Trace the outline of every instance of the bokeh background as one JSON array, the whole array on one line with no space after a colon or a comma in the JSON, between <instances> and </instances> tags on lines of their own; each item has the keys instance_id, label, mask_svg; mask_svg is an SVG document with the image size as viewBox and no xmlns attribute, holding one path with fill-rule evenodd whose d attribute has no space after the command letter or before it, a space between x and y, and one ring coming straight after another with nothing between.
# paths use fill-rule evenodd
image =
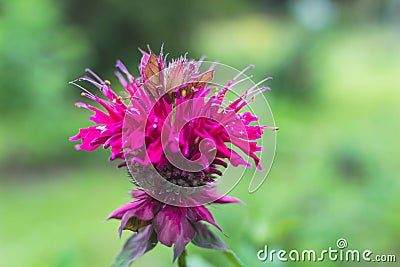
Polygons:
<instances>
[{"instance_id":1,"label":"bokeh background","mask_svg":"<svg viewBox=\"0 0 400 267\"><path fill-rule=\"evenodd\" d=\"M128 235L124 234L121 241L117 236L118 221L103 222L112 210L129 200L130 184L124 171L107 162L109 151L89 153L74 150L68 139L81 127L89 125L89 112L74 108L81 92L67 82L79 77L87 66L114 83L113 72L116 59L121 59L135 72L140 55L136 47L145 48L149 43L156 52L163 43L172 57L188 52L191 57L198 58L202 55L240 69L253 62L257 67L252 72L256 81L266 76L275 77L268 84L273 90L265 93L279 127L276 159L268 179L256 193L247 193L248 182L245 178L231 194L242 199L247 205L222 206L211 208L217 220L229 237L221 236L247 266L309 266L311 263L260 263L255 254L266 245L273 249L324 249L335 246L338 238L346 238L351 249L371 249L376 254L397 254L397 263L371 264L367 266L398 266L400 259L400 141L400 2L396 0L309 0L287 1L269 0L172 1L72 0L0 0L0 266L14 267L27 266L37 267L108 266L119 251ZM220 252L201 250L189 244L189 266L231 266ZM154 250L138 260L133 266L173 266L171 250L158 245ZM333 263L325 261L322 266L364 266L365 263Z\"/></svg>"}]
</instances>

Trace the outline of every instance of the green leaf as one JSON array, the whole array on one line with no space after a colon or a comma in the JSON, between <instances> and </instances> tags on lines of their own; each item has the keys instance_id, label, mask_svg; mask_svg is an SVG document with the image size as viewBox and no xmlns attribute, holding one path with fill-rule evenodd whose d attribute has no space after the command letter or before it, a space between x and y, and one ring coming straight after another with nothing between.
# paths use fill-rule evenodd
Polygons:
<instances>
[{"instance_id":1,"label":"green leaf","mask_svg":"<svg viewBox=\"0 0 400 267\"><path fill-rule=\"evenodd\" d=\"M232 250L227 250L229 251L224 251L224 253L233 265L233 266L240 267L244 267L243 263L240 260Z\"/></svg>"}]
</instances>

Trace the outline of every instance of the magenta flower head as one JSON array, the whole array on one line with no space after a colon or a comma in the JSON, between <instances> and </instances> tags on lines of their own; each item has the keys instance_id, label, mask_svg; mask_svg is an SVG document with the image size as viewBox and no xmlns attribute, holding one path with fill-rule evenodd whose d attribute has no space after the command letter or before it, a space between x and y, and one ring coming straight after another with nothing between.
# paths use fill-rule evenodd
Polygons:
<instances>
[{"instance_id":1,"label":"magenta flower head","mask_svg":"<svg viewBox=\"0 0 400 267\"><path fill-rule=\"evenodd\" d=\"M224 169L234 166L256 167L262 171L258 154L263 149L258 142L266 128L276 128L257 124L259 118L244 108L258 95L269 88L256 85L236 96L230 102L227 96L232 94L234 86L250 77L238 80L247 68L225 84L219 84L214 81L216 73L216 65L188 59L184 56L168 63L162 52L157 56L149 48L149 52L141 51L143 55L139 68L140 77L135 78L119 60L116 65L119 70L115 73L125 90L118 96L112 89L109 81L103 80L90 70L86 70L92 77L82 77L71 83L83 89L82 95L100 104L101 109L84 103L77 103L77 107L82 107L95 112L89 119L96 125L80 129L79 133L69 140L82 142L75 148L90 151L102 146L111 149L111 160L121 159L120 167L126 167L133 183L138 188L131 192L133 201L112 212L108 219L120 219L119 235L124 230L135 232L127 241L113 266L126 266L151 249L159 242L169 247L173 247L174 255L173 260L184 258L186 245L190 242L200 247L232 253L224 243L207 225L211 225L222 232L206 205L236 203L240 200L223 195L226 191L221 191ZM86 81L97 87L105 97L100 97L91 93L78 84L79 81Z\"/></svg>"}]
</instances>

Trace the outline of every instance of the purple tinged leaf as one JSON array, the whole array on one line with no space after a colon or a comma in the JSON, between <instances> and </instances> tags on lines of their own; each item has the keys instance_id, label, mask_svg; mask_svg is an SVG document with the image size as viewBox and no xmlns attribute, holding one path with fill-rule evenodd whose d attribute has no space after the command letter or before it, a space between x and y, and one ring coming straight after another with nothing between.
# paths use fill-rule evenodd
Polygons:
<instances>
[{"instance_id":1,"label":"purple tinged leaf","mask_svg":"<svg viewBox=\"0 0 400 267\"><path fill-rule=\"evenodd\" d=\"M194 223L194 227L196 234L192 241L193 244L202 248L218 250L223 252L227 257L229 261L234 265L232 266L241 267L245 266L238 258L233 251L229 249L223 241L212 231L205 225L201 223Z\"/></svg>"},{"instance_id":2,"label":"purple tinged leaf","mask_svg":"<svg viewBox=\"0 0 400 267\"><path fill-rule=\"evenodd\" d=\"M143 228L137 233L130 237L126 242L122 250L110 267L127 267L134 261L141 256L155 247L157 243L157 236L153 229L151 225Z\"/></svg>"},{"instance_id":3,"label":"purple tinged leaf","mask_svg":"<svg viewBox=\"0 0 400 267\"><path fill-rule=\"evenodd\" d=\"M202 248L218 250L225 251L229 251L229 249L223 241L212 231L205 224L201 223L194 223L193 225L196 233L192 241L193 244Z\"/></svg>"}]
</instances>

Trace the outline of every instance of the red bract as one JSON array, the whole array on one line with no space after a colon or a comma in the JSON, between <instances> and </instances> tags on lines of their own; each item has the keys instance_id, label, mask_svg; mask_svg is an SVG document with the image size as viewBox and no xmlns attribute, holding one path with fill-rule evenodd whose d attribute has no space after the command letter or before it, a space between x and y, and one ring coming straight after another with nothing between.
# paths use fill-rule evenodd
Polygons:
<instances>
[{"instance_id":1,"label":"red bract","mask_svg":"<svg viewBox=\"0 0 400 267\"><path fill-rule=\"evenodd\" d=\"M158 240L163 244L170 247L174 244L174 260L181 254L187 244L195 238L197 232L204 229L209 229L204 225L199 222L201 221L209 223L221 230L214 220L213 216L204 206L190 207L178 207L164 204L156 200L141 190L133 190L132 195L136 200L114 211L107 219L117 219L121 220L121 225L119 229L120 236L123 229L137 231L143 227L149 227L153 230L148 232L149 234L153 232L157 235ZM238 200L230 197L222 197L214 202L218 204L239 202Z\"/></svg>"}]
</instances>

